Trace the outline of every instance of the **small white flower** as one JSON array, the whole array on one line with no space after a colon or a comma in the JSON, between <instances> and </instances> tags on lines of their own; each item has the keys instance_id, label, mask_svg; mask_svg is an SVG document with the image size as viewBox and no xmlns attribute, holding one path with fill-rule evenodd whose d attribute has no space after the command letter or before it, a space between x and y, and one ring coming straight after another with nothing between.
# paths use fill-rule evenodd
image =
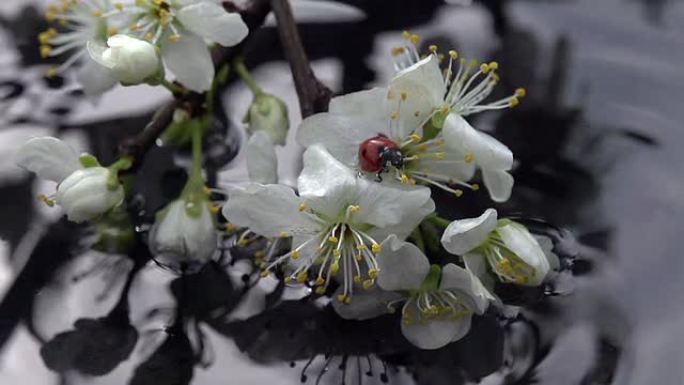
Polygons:
<instances>
[{"instance_id":1,"label":"small white flower","mask_svg":"<svg viewBox=\"0 0 684 385\"><path fill-rule=\"evenodd\" d=\"M150 232L150 249L157 262L163 265L178 268L183 267L188 272L195 271L212 258L217 249L218 239L214 217L209 207L209 201L202 201L194 202L182 198L172 202L159 213L156 221Z\"/></svg>"},{"instance_id":2,"label":"small white flower","mask_svg":"<svg viewBox=\"0 0 684 385\"><path fill-rule=\"evenodd\" d=\"M247 129L248 133L253 134L259 131L263 131L267 133L274 144L280 145L284 145L289 127L289 120L287 107L283 101L272 95L264 93L257 93L244 118L243 122L248 124Z\"/></svg>"},{"instance_id":3,"label":"small white flower","mask_svg":"<svg viewBox=\"0 0 684 385\"><path fill-rule=\"evenodd\" d=\"M501 282L530 286L537 286L542 283L550 269L550 260L554 261L549 245L546 246L546 251L541 247L537 239L522 225L508 219L501 219L497 221L497 212L493 209L488 209L480 217L458 220L451 223L443 233L442 244L447 251L454 254L462 255L467 268L477 275L482 275L490 270Z\"/></svg>"},{"instance_id":4,"label":"small white flower","mask_svg":"<svg viewBox=\"0 0 684 385\"><path fill-rule=\"evenodd\" d=\"M109 33L116 31L115 27L108 25L108 20L102 16L115 10L110 1L106 0L94 0L89 1L69 0L47 6L46 17L48 22L59 22L60 28L66 31L60 32L54 28L50 28L38 35L41 56L45 58L67 55L66 60L58 68L51 68L48 72L48 77L63 73L77 63L80 67L76 72L76 79L81 84L86 95L93 96L99 95L116 85L117 81L107 68L103 67L90 58L87 52L87 46L88 42L104 43Z\"/></svg>"},{"instance_id":5,"label":"small white flower","mask_svg":"<svg viewBox=\"0 0 684 385\"><path fill-rule=\"evenodd\" d=\"M218 0L136 0L134 5L122 6L121 11L127 15L134 21L126 28L122 29L122 33L144 39L160 46L163 62L176 77L179 82L189 89L198 92L207 91L211 86L215 73L210 53L204 39L229 47L239 43L248 35L248 28L238 13L227 13Z\"/></svg>"},{"instance_id":6,"label":"small white flower","mask_svg":"<svg viewBox=\"0 0 684 385\"><path fill-rule=\"evenodd\" d=\"M382 249L377 258L380 271L377 277L378 285L383 291L368 292L348 305L334 304L335 309L343 318L354 319L366 319L389 311L393 312L396 305L403 302L401 328L404 335L411 343L422 349L438 349L465 336L469 332L472 314L483 314L493 297L485 288L476 276L455 264L448 264L444 266L431 265L420 249L413 244L399 240L394 236L390 236L382 244Z\"/></svg>"},{"instance_id":7,"label":"small white flower","mask_svg":"<svg viewBox=\"0 0 684 385\"><path fill-rule=\"evenodd\" d=\"M400 239L405 238L425 216L435 209L428 189L402 190L367 181L335 159L322 146L312 146L304 154L304 168L298 180L298 197L290 187L279 185L264 185L252 184L245 188L231 190L222 214L235 226L249 228L251 232L268 237L278 237L265 254L264 274L286 261L290 266L285 281L312 282L319 293L324 292L331 279L337 279L342 288L337 300L350 303L356 283L368 288L373 285L378 271L376 256L380 249L378 241L393 233ZM292 237L292 251L274 259L273 253L279 249L279 241L285 237Z\"/></svg>"},{"instance_id":8,"label":"small white flower","mask_svg":"<svg viewBox=\"0 0 684 385\"><path fill-rule=\"evenodd\" d=\"M121 34L117 34L107 39L107 46L92 42L88 42L88 50L92 59L109 69L119 81L125 85L133 85L152 80L159 77L163 69L157 52L157 48L149 42Z\"/></svg>"},{"instance_id":9,"label":"small white flower","mask_svg":"<svg viewBox=\"0 0 684 385\"><path fill-rule=\"evenodd\" d=\"M278 182L278 162L272 138L264 131L257 131L250 137L244 150L246 154L246 163L249 179L252 182L263 184L274 184Z\"/></svg>"},{"instance_id":10,"label":"small white flower","mask_svg":"<svg viewBox=\"0 0 684 385\"><path fill-rule=\"evenodd\" d=\"M28 140L17 152L17 164L22 167L37 174L41 178L59 183L53 200L64 209L69 220L79 223L85 221L94 219L123 202L124 192L115 174L107 168L99 166L85 167L79 162L79 156L67 145L59 139L52 137L41 137ZM51 206L53 202L49 197L41 196L42 200Z\"/></svg>"}]
</instances>

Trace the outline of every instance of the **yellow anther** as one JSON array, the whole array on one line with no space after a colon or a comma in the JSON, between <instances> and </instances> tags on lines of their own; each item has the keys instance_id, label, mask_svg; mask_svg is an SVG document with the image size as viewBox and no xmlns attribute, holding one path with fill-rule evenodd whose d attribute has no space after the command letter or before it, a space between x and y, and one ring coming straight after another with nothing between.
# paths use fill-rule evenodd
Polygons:
<instances>
[{"instance_id":1,"label":"yellow anther","mask_svg":"<svg viewBox=\"0 0 684 385\"><path fill-rule=\"evenodd\" d=\"M348 305L349 304L352 302L352 298L350 296L346 296L344 300L344 304Z\"/></svg>"},{"instance_id":2,"label":"yellow anther","mask_svg":"<svg viewBox=\"0 0 684 385\"><path fill-rule=\"evenodd\" d=\"M393 56L397 56L401 55L405 52L405 48L403 47L396 47L391 49L391 55Z\"/></svg>"},{"instance_id":3,"label":"yellow anther","mask_svg":"<svg viewBox=\"0 0 684 385\"><path fill-rule=\"evenodd\" d=\"M400 96L402 100L403 101L407 100L408 95L407 92L403 91L400 94Z\"/></svg>"},{"instance_id":4,"label":"yellow anther","mask_svg":"<svg viewBox=\"0 0 684 385\"><path fill-rule=\"evenodd\" d=\"M524 88L519 88L515 90L515 96L519 98L522 98L526 96L526 89Z\"/></svg>"},{"instance_id":5,"label":"yellow anther","mask_svg":"<svg viewBox=\"0 0 684 385\"><path fill-rule=\"evenodd\" d=\"M402 35L405 39L409 39L411 37L411 33L409 31L405 30L403 32L402 30Z\"/></svg>"},{"instance_id":6,"label":"yellow anther","mask_svg":"<svg viewBox=\"0 0 684 385\"><path fill-rule=\"evenodd\" d=\"M298 210L301 212L305 211L307 208L307 207L306 203L303 202L299 204Z\"/></svg>"},{"instance_id":7,"label":"yellow anther","mask_svg":"<svg viewBox=\"0 0 684 385\"><path fill-rule=\"evenodd\" d=\"M443 152L436 152L435 155L436 158L440 160L443 160L445 157L445 153Z\"/></svg>"},{"instance_id":8,"label":"yellow anther","mask_svg":"<svg viewBox=\"0 0 684 385\"><path fill-rule=\"evenodd\" d=\"M283 238L288 237L291 235L286 231L282 231L279 233L279 237Z\"/></svg>"},{"instance_id":9,"label":"yellow anther","mask_svg":"<svg viewBox=\"0 0 684 385\"><path fill-rule=\"evenodd\" d=\"M317 278L314 283L316 286L320 286L324 285L325 281L322 277L317 277Z\"/></svg>"},{"instance_id":10,"label":"yellow anther","mask_svg":"<svg viewBox=\"0 0 684 385\"><path fill-rule=\"evenodd\" d=\"M210 212L215 214L219 212L220 211L220 207L215 203L211 202L209 202L207 206Z\"/></svg>"},{"instance_id":11,"label":"yellow anther","mask_svg":"<svg viewBox=\"0 0 684 385\"><path fill-rule=\"evenodd\" d=\"M140 26L138 24L134 23L135 24L131 24L128 28L133 32L137 31L138 29L139 31Z\"/></svg>"},{"instance_id":12,"label":"yellow anther","mask_svg":"<svg viewBox=\"0 0 684 385\"><path fill-rule=\"evenodd\" d=\"M117 10L122 11L123 11L124 7L124 4L120 2L118 2L114 4L114 6Z\"/></svg>"},{"instance_id":13,"label":"yellow anther","mask_svg":"<svg viewBox=\"0 0 684 385\"><path fill-rule=\"evenodd\" d=\"M36 198L45 204L50 207L53 207L55 204L55 202L47 197L46 195L42 194L38 195Z\"/></svg>"},{"instance_id":14,"label":"yellow anther","mask_svg":"<svg viewBox=\"0 0 684 385\"><path fill-rule=\"evenodd\" d=\"M480 188L479 184L475 183L471 185L471 190L474 191L478 191Z\"/></svg>"},{"instance_id":15,"label":"yellow anther","mask_svg":"<svg viewBox=\"0 0 684 385\"><path fill-rule=\"evenodd\" d=\"M93 10L91 13L92 16L95 17L101 17L102 15L102 11L98 10Z\"/></svg>"},{"instance_id":16,"label":"yellow anther","mask_svg":"<svg viewBox=\"0 0 684 385\"><path fill-rule=\"evenodd\" d=\"M367 248L368 247L364 244L360 244L356 246L356 249L360 251L366 250Z\"/></svg>"},{"instance_id":17,"label":"yellow anther","mask_svg":"<svg viewBox=\"0 0 684 385\"><path fill-rule=\"evenodd\" d=\"M64 18L60 18L58 21L59 25L63 27L67 27L68 23L68 21Z\"/></svg>"},{"instance_id":18,"label":"yellow anther","mask_svg":"<svg viewBox=\"0 0 684 385\"><path fill-rule=\"evenodd\" d=\"M429 50L434 53L437 52L438 48L438 46L433 44L428 47Z\"/></svg>"},{"instance_id":19,"label":"yellow anther","mask_svg":"<svg viewBox=\"0 0 684 385\"><path fill-rule=\"evenodd\" d=\"M264 278L268 277L270 275L270 271L266 270L265 270L260 273L260 275L263 279Z\"/></svg>"},{"instance_id":20,"label":"yellow anther","mask_svg":"<svg viewBox=\"0 0 684 385\"><path fill-rule=\"evenodd\" d=\"M453 60L457 59L459 55L458 55L457 51L453 50L450 50L448 53Z\"/></svg>"},{"instance_id":21,"label":"yellow anther","mask_svg":"<svg viewBox=\"0 0 684 385\"><path fill-rule=\"evenodd\" d=\"M449 105L445 105L440 108L440 112L443 114L447 114L449 113L451 108L450 107Z\"/></svg>"},{"instance_id":22,"label":"yellow anther","mask_svg":"<svg viewBox=\"0 0 684 385\"><path fill-rule=\"evenodd\" d=\"M153 40L154 36L151 32L149 32L144 35L144 39L149 41Z\"/></svg>"},{"instance_id":23,"label":"yellow anther","mask_svg":"<svg viewBox=\"0 0 684 385\"><path fill-rule=\"evenodd\" d=\"M237 228L237 226L235 224L231 223L227 223L225 226L225 231L228 233L230 233L234 232Z\"/></svg>"},{"instance_id":24,"label":"yellow anther","mask_svg":"<svg viewBox=\"0 0 684 385\"><path fill-rule=\"evenodd\" d=\"M396 308L393 306L388 306L387 308L387 312L390 314L395 314L396 312Z\"/></svg>"},{"instance_id":25,"label":"yellow anther","mask_svg":"<svg viewBox=\"0 0 684 385\"><path fill-rule=\"evenodd\" d=\"M444 54L440 53L436 55L438 56L437 57L440 62L444 60L445 56Z\"/></svg>"},{"instance_id":26,"label":"yellow anther","mask_svg":"<svg viewBox=\"0 0 684 385\"><path fill-rule=\"evenodd\" d=\"M363 281L363 288L367 290L369 289L373 286L374 282L374 281L370 279L368 280Z\"/></svg>"},{"instance_id":27,"label":"yellow anther","mask_svg":"<svg viewBox=\"0 0 684 385\"><path fill-rule=\"evenodd\" d=\"M341 255L341 250L339 249L334 249L333 252L333 256L336 257L340 257Z\"/></svg>"},{"instance_id":28,"label":"yellow anther","mask_svg":"<svg viewBox=\"0 0 684 385\"><path fill-rule=\"evenodd\" d=\"M303 271L299 273L298 273L296 277L297 282L302 283L308 280L308 273L307 271Z\"/></svg>"},{"instance_id":29,"label":"yellow anther","mask_svg":"<svg viewBox=\"0 0 684 385\"><path fill-rule=\"evenodd\" d=\"M340 268L339 263L336 262L331 265L330 271L332 275L336 275Z\"/></svg>"},{"instance_id":30,"label":"yellow anther","mask_svg":"<svg viewBox=\"0 0 684 385\"><path fill-rule=\"evenodd\" d=\"M237 243L238 246L243 247L247 246L249 243L250 242L246 239L239 239Z\"/></svg>"},{"instance_id":31,"label":"yellow anther","mask_svg":"<svg viewBox=\"0 0 684 385\"><path fill-rule=\"evenodd\" d=\"M362 280L360 275L357 275L353 277L353 281L358 284L359 284L363 281Z\"/></svg>"},{"instance_id":32,"label":"yellow anther","mask_svg":"<svg viewBox=\"0 0 684 385\"><path fill-rule=\"evenodd\" d=\"M412 178L410 178L408 184L410 185L414 185L416 184L416 180Z\"/></svg>"},{"instance_id":33,"label":"yellow anther","mask_svg":"<svg viewBox=\"0 0 684 385\"><path fill-rule=\"evenodd\" d=\"M372 268L368 270L368 276L373 280L377 278L378 270L373 268Z\"/></svg>"},{"instance_id":34,"label":"yellow anther","mask_svg":"<svg viewBox=\"0 0 684 385\"><path fill-rule=\"evenodd\" d=\"M107 36L111 36L110 37L117 34L118 33L118 29L117 28L112 26L107 29Z\"/></svg>"},{"instance_id":35,"label":"yellow anther","mask_svg":"<svg viewBox=\"0 0 684 385\"><path fill-rule=\"evenodd\" d=\"M262 250L259 250L254 253L255 258L263 258L265 254L266 253Z\"/></svg>"},{"instance_id":36,"label":"yellow anther","mask_svg":"<svg viewBox=\"0 0 684 385\"><path fill-rule=\"evenodd\" d=\"M351 205L350 204L349 209L351 213L355 213L359 211L360 210L360 206L356 205Z\"/></svg>"},{"instance_id":37,"label":"yellow anther","mask_svg":"<svg viewBox=\"0 0 684 385\"><path fill-rule=\"evenodd\" d=\"M493 61L489 63L489 66L490 70L494 71L498 69L499 67L499 66L498 62L494 61Z\"/></svg>"},{"instance_id":38,"label":"yellow anther","mask_svg":"<svg viewBox=\"0 0 684 385\"><path fill-rule=\"evenodd\" d=\"M419 35L415 34L411 34L411 35L408 40L412 43L416 45L419 44L419 43L421 39Z\"/></svg>"},{"instance_id":39,"label":"yellow anther","mask_svg":"<svg viewBox=\"0 0 684 385\"><path fill-rule=\"evenodd\" d=\"M472 153L467 153L464 158L465 162L467 163L471 163L474 159L474 157Z\"/></svg>"},{"instance_id":40,"label":"yellow anther","mask_svg":"<svg viewBox=\"0 0 684 385\"><path fill-rule=\"evenodd\" d=\"M420 142L423 138L419 135L414 133L410 135L410 139L414 142L416 143Z\"/></svg>"},{"instance_id":41,"label":"yellow anther","mask_svg":"<svg viewBox=\"0 0 684 385\"><path fill-rule=\"evenodd\" d=\"M300 253L297 249L293 249L290 253L291 259L296 260L300 257Z\"/></svg>"},{"instance_id":42,"label":"yellow anther","mask_svg":"<svg viewBox=\"0 0 684 385\"><path fill-rule=\"evenodd\" d=\"M393 111L391 114L391 118L392 120L396 120L397 119L399 115L398 111Z\"/></svg>"},{"instance_id":43,"label":"yellow anther","mask_svg":"<svg viewBox=\"0 0 684 385\"><path fill-rule=\"evenodd\" d=\"M47 45L52 37L52 35L50 35L47 31L39 34L38 37L39 43L42 45Z\"/></svg>"},{"instance_id":44,"label":"yellow anther","mask_svg":"<svg viewBox=\"0 0 684 385\"><path fill-rule=\"evenodd\" d=\"M513 96L510 100L509 105L510 107L514 107L518 105L519 105L520 101L519 100L516 96Z\"/></svg>"},{"instance_id":45,"label":"yellow anther","mask_svg":"<svg viewBox=\"0 0 684 385\"><path fill-rule=\"evenodd\" d=\"M346 295L342 294L338 294L336 297L336 298L340 303L344 303L346 299Z\"/></svg>"},{"instance_id":46,"label":"yellow anther","mask_svg":"<svg viewBox=\"0 0 684 385\"><path fill-rule=\"evenodd\" d=\"M52 51L52 48L48 45L43 45L41 46L40 47L40 54L42 58L46 58L49 57Z\"/></svg>"},{"instance_id":47,"label":"yellow anther","mask_svg":"<svg viewBox=\"0 0 684 385\"><path fill-rule=\"evenodd\" d=\"M333 235L328 238L328 242L331 243L337 243L339 241L337 237Z\"/></svg>"},{"instance_id":48,"label":"yellow anther","mask_svg":"<svg viewBox=\"0 0 684 385\"><path fill-rule=\"evenodd\" d=\"M325 287L320 286L315 289L315 293L319 295L323 295L325 293L326 289Z\"/></svg>"},{"instance_id":49,"label":"yellow anther","mask_svg":"<svg viewBox=\"0 0 684 385\"><path fill-rule=\"evenodd\" d=\"M56 68L52 67L46 71L46 77L51 78L57 76L57 72Z\"/></svg>"},{"instance_id":50,"label":"yellow anther","mask_svg":"<svg viewBox=\"0 0 684 385\"><path fill-rule=\"evenodd\" d=\"M456 189L454 192L454 193L456 196L457 197L461 197L463 194L463 190L459 189Z\"/></svg>"},{"instance_id":51,"label":"yellow anther","mask_svg":"<svg viewBox=\"0 0 684 385\"><path fill-rule=\"evenodd\" d=\"M355 255L355 258L357 261L361 261L363 259L363 255L360 253L359 253Z\"/></svg>"},{"instance_id":52,"label":"yellow anther","mask_svg":"<svg viewBox=\"0 0 684 385\"><path fill-rule=\"evenodd\" d=\"M55 20L57 18L58 14L57 12L53 11L48 11L45 13L45 17L46 21L51 22Z\"/></svg>"},{"instance_id":53,"label":"yellow anther","mask_svg":"<svg viewBox=\"0 0 684 385\"><path fill-rule=\"evenodd\" d=\"M379 253L381 251L381 247L380 244L376 243L373 243L371 249L373 253Z\"/></svg>"},{"instance_id":54,"label":"yellow anther","mask_svg":"<svg viewBox=\"0 0 684 385\"><path fill-rule=\"evenodd\" d=\"M284 282L287 284L291 284L293 280L292 277L288 277L290 276L286 277L285 276Z\"/></svg>"},{"instance_id":55,"label":"yellow anther","mask_svg":"<svg viewBox=\"0 0 684 385\"><path fill-rule=\"evenodd\" d=\"M401 183L406 184L410 183L409 182L409 178L410 179L406 174L401 174Z\"/></svg>"},{"instance_id":56,"label":"yellow anther","mask_svg":"<svg viewBox=\"0 0 684 385\"><path fill-rule=\"evenodd\" d=\"M469 67L472 68L476 68L478 65L478 61L474 59L471 59L468 64Z\"/></svg>"},{"instance_id":57,"label":"yellow anther","mask_svg":"<svg viewBox=\"0 0 684 385\"><path fill-rule=\"evenodd\" d=\"M168 37L169 41L173 42L177 42L181 37L181 36L177 34L173 34Z\"/></svg>"},{"instance_id":58,"label":"yellow anther","mask_svg":"<svg viewBox=\"0 0 684 385\"><path fill-rule=\"evenodd\" d=\"M515 278L516 283L521 284L527 284L529 280L530 279L526 276L519 276Z\"/></svg>"},{"instance_id":59,"label":"yellow anther","mask_svg":"<svg viewBox=\"0 0 684 385\"><path fill-rule=\"evenodd\" d=\"M480 65L480 71L486 74L490 71L490 66L487 64L484 63Z\"/></svg>"}]
</instances>

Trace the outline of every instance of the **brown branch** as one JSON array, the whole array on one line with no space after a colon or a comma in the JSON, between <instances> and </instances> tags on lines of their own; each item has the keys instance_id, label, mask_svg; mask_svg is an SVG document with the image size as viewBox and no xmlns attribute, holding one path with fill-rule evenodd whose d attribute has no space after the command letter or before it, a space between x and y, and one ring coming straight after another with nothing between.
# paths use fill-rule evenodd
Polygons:
<instances>
[{"instance_id":1,"label":"brown branch","mask_svg":"<svg viewBox=\"0 0 684 385\"><path fill-rule=\"evenodd\" d=\"M327 111L332 92L318 80L312 70L306 54L303 47L301 40L293 15L289 0L271 0L271 7L276 19L282 47L286 58L289 62L299 100L301 113L303 118L307 117L318 112Z\"/></svg>"},{"instance_id":2,"label":"brown branch","mask_svg":"<svg viewBox=\"0 0 684 385\"><path fill-rule=\"evenodd\" d=\"M174 95L175 99L161 106L154 115L151 120L139 134L122 142L120 146L120 155L133 157L133 165L131 172L139 167L145 155L152 147L157 139L165 130L172 121L175 109L182 106L191 111L200 110L205 98L200 94L192 92L184 95ZM212 58L216 69L230 62L241 53L246 43L256 30L262 26L270 10L269 0L253 0L243 8L239 8L229 1L224 2L224 7L229 11L236 11L240 13L250 32L245 41L234 47L226 47L218 46L212 50Z\"/></svg>"}]
</instances>

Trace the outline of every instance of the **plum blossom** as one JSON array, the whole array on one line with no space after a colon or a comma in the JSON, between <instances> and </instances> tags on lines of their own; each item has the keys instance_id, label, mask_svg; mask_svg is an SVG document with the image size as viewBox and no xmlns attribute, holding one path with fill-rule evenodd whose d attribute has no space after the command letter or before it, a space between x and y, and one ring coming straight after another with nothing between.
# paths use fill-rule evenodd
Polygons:
<instances>
[{"instance_id":1,"label":"plum blossom","mask_svg":"<svg viewBox=\"0 0 684 385\"><path fill-rule=\"evenodd\" d=\"M469 271L454 264L448 264L444 266L430 265L428 259L418 247L411 243L402 241L392 234L382 244L382 249L377 258L380 271L377 277L378 286L385 292L378 291L362 294L359 299L346 306L334 304L335 308L343 318L354 319L364 319L388 312L394 312L397 305L403 303L401 312L402 318L401 329L404 336L413 344L422 349L436 349L460 339L466 335L470 328L472 315L484 313L493 297L482 284L476 276Z\"/></svg>"},{"instance_id":2,"label":"plum blossom","mask_svg":"<svg viewBox=\"0 0 684 385\"><path fill-rule=\"evenodd\" d=\"M210 53L204 39L229 47L239 43L248 35L248 28L238 13L228 13L218 0L136 0L134 4L126 5L122 4L118 9L132 20L128 26L122 29L121 33L147 40L160 47L162 59L165 65L176 77L179 82L192 91L202 92L210 89L215 73Z\"/></svg>"},{"instance_id":3,"label":"plum blossom","mask_svg":"<svg viewBox=\"0 0 684 385\"><path fill-rule=\"evenodd\" d=\"M497 212L493 209L488 209L479 217L453 221L444 231L441 242L444 248L451 253L463 256L466 267L477 275L484 277L488 274L493 274L500 282L529 286L538 286L544 281L550 269L552 263L556 264L557 259L551 251L551 246L544 240L540 246L540 241L536 238L521 224L508 219L497 219Z\"/></svg>"},{"instance_id":4,"label":"plum blossom","mask_svg":"<svg viewBox=\"0 0 684 385\"><path fill-rule=\"evenodd\" d=\"M298 196L290 187L273 184L269 185L253 184L243 188L236 188L229 191L229 199L223 208L223 214L235 226L249 228L251 232L267 237L277 237L264 255L264 276L281 264L287 264L286 282L308 282L316 286L317 293L324 293L332 278L338 281L342 288L336 299L350 304L356 284L369 289L375 282L378 272L377 256L381 249L379 241L394 233L398 239L404 239L424 217L435 209L428 189L405 189L389 187L358 178L355 172L338 161L321 146L311 146L303 155L304 168L298 179ZM287 253L278 257L273 256L282 244L280 240L292 236L292 249Z\"/></svg>"},{"instance_id":5,"label":"plum blossom","mask_svg":"<svg viewBox=\"0 0 684 385\"><path fill-rule=\"evenodd\" d=\"M65 143L55 137L39 137L28 140L17 152L17 164L21 167L36 174L41 178L53 181L58 183L56 193L51 198L43 195L38 197L51 207L55 203L62 207L71 221L80 222L94 219L122 203L124 198L124 191L118 180L116 171L99 165L91 155L86 154L79 156Z\"/></svg>"},{"instance_id":6,"label":"plum blossom","mask_svg":"<svg viewBox=\"0 0 684 385\"><path fill-rule=\"evenodd\" d=\"M155 46L146 41L130 37L126 35L118 34L108 38L106 46L90 41L87 46L91 58L111 71L118 81L125 85L133 85L148 81L159 81L163 74L163 69Z\"/></svg>"}]
</instances>

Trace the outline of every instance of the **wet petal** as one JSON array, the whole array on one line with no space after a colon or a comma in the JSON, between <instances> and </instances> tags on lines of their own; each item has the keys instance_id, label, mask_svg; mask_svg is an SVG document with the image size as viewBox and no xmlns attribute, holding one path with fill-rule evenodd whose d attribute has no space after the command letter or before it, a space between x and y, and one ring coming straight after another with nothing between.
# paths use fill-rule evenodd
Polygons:
<instances>
[{"instance_id":1,"label":"wet petal","mask_svg":"<svg viewBox=\"0 0 684 385\"><path fill-rule=\"evenodd\" d=\"M187 88L196 92L203 92L209 90L212 84L215 72L212 60L207 46L202 38L188 31L183 31L179 40L175 41L171 41L166 37L162 37L162 41L161 50L163 61L170 71L176 76L177 80Z\"/></svg>"},{"instance_id":2,"label":"wet petal","mask_svg":"<svg viewBox=\"0 0 684 385\"><path fill-rule=\"evenodd\" d=\"M474 249L483 243L487 238L491 231L495 229L497 222L497 210L489 208L482 215L476 218L470 218L453 221L444 231L441 241L444 248L449 252L453 254L461 255Z\"/></svg>"},{"instance_id":3,"label":"wet petal","mask_svg":"<svg viewBox=\"0 0 684 385\"><path fill-rule=\"evenodd\" d=\"M496 202L505 202L510 198L515 179L506 171L482 169L483 180L491 199Z\"/></svg>"},{"instance_id":4,"label":"wet petal","mask_svg":"<svg viewBox=\"0 0 684 385\"><path fill-rule=\"evenodd\" d=\"M78 156L71 147L59 139L52 137L38 137L29 140L18 149L16 161L17 165L27 170L35 173L41 178L53 181L59 183L75 171L82 168Z\"/></svg>"},{"instance_id":5,"label":"wet petal","mask_svg":"<svg viewBox=\"0 0 684 385\"><path fill-rule=\"evenodd\" d=\"M413 244L398 239L395 235L390 235L381 245L382 248L377 258L379 270L377 281L378 285L383 289L389 291L409 290L419 288L423 282L430 269L430 264L427 258L420 249Z\"/></svg>"},{"instance_id":6,"label":"wet petal","mask_svg":"<svg viewBox=\"0 0 684 385\"><path fill-rule=\"evenodd\" d=\"M181 22L185 28L202 37L227 47L233 46L241 42L247 35L249 31L247 26L238 13L229 13L219 4L208 2L198 2L181 8L178 12L177 17Z\"/></svg>"}]
</instances>

